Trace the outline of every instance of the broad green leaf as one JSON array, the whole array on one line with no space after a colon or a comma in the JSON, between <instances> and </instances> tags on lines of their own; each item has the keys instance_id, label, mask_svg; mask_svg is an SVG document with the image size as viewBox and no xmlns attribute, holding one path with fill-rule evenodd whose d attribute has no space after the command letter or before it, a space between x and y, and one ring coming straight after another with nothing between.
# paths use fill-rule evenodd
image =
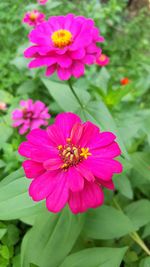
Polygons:
<instances>
[{"instance_id":1,"label":"broad green leaf","mask_svg":"<svg viewBox=\"0 0 150 267\"><path fill-rule=\"evenodd\" d=\"M62 261L68 254L71 250L80 233L83 226L85 215L79 215L75 216L67 209L65 209L61 212L63 213L55 214L50 213L47 211L38 217L33 227L28 234L23 243L22 252L22 267L28 267L30 263L36 264L42 267L51 267L49 266L55 267L59 266Z\"/></svg>"},{"instance_id":2,"label":"broad green leaf","mask_svg":"<svg viewBox=\"0 0 150 267\"><path fill-rule=\"evenodd\" d=\"M5 102L7 105L7 103L11 103L13 97L10 93L6 92L8 91L0 90L0 101Z\"/></svg>"},{"instance_id":3,"label":"broad green leaf","mask_svg":"<svg viewBox=\"0 0 150 267\"><path fill-rule=\"evenodd\" d=\"M133 87L133 84L130 84L125 87L120 87L116 89L118 90L111 90L105 98L106 103L109 105L113 105L113 106L118 104L122 99L125 96L132 91Z\"/></svg>"},{"instance_id":4,"label":"broad green leaf","mask_svg":"<svg viewBox=\"0 0 150 267\"><path fill-rule=\"evenodd\" d=\"M17 93L20 95L24 95L30 93L31 94L36 88L36 82L35 84L34 80L28 80L26 81L20 85L17 89Z\"/></svg>"},{"instance_id":5,"label":"broad green leaf","mask_svg":"<svg viewBox=\"0 0 150 267\"><path fill-rule=\"evenodd\" d=\"M129 155L122 140L122 138L118 129L115 121L108 109L106 105L101 101L97 102L91 102L86 108L86 115L88 119L89 120L98 125L99 125L100 129L104 130L105 131L111 131L115 133L117 137L117 141L119 142L120 146L125 157L129 159Z\"/></svg>"},{"instance_id":6,"label":"broad green leaf","mask_svg":"<svg viewBox=\"0 0 150 267\"><path fill-rule=\"evenodd\" d=\"M22 177L22 171L20 170L14 173L13 173L4 179L0 183L0 220L9 220L32 215L42 211L44 208L44 203L36 203L30 199L29 195L28 194L28 187L30 183L30 180L29 180L24 177Z\"/></svg>"},{"instance_id":7,"label":"broad green leaf","mask_svg":"<svg viewBox=\"0 0 150 267\"><path fill-rule=\"evenodd\" d=\"M132 203L125 208L125 212L132 222L135 228L138 229L143 226L150 222L150 201L145 199L143 199Z\"/></svg>"},{"instance_id":8,"label":"broad green leaf","mask_svg":"<svg viewBox=\"0 0 150 267\"><path fill-rule=\"evenodd\" d=\"M0 241L2 237L6 234L7 230L7 228L2 228L4 229L0 229Z\"/></svg>"},{"instance_id":9,"label":"broad green leaf","mask_svg":"<svg viewBox=\"0 0 150 267\"><path fill-rule=\"evenodd\" d=\"M141 180L142 178L142 176L145 180L150 181L150 165L149 161L150 157L150 153L142 152L137 152L132 154L131 155L131 159L133 166L137 172L141 175Z\"/></svg>"},{"instance_id":10,"label":"broad green leaf","mask_svg":"<svg viewBox=\"0 0 150 267\"><path fill-rule=\"evenodd\" d=\"M127 249L128 248L125 247L121 248L94 248L86 249L76 253L69 255L65 260L60 266L61 267L120 267L123 257Z\"/></svg>"},{"instance_id":11,"label":"broad green leaf","mask_svg":"<svg viewBox=\"0 0 150 267\"><path fill-rule=\"evenodd\" d=\"M150 267L150 256L148 257L147 257L141 260L140 265L139 263L139 267Z\"/></svg>"},{"instance_id":12,"label":"broad green leaf","mask_svg":"<svg viewBox=\"0 0 150 267\"><path fill-rule=\"evenodd\" d=\"M42 79L43 82L47 88L49 92L54 99L62 109L62 110L66 111L70 111L74 112L80 109L82 109L81 108L75 97L69 87L69 85L57 82L52 81L48 79ZM87 91L81 89L75 88L74 89L81 100L81 103L82 101L83 105L86 105L90 99L90 97Z\"/></svg>"},{"instance_id":13,"label":"broad green leaf","mask_svg":"<svg viewBox=\"0 0 150 267\"><path fill-rule=\"evenodd\" d=\"M149 236L150 236L150 223L149 223L145 226L142 237L145 238Z\"/></svg>"},{"instance_id":14,"label":"broad green leaf","mask_svg":"<svg viewBox=\"0 0 150 267\"><path fill-rule=\"evenodd\" d=\"M0 160L0 168L3 168L5 166L5 162L2 160Z\"/></svg>"},{"instance_id":15,"label":"broad green leaf","mask_svg":"<svg viewBox=\"0 0 150 267\"><path fill-rule=\"evenodd\" d=\"M14 257L13 258L13 267L20 267L21 263L20 262L20 254Z\"/></svg>"},{"instance_id":16,"label":"broad green leaf","mask_svg":"<svg viewBox=\"0 0 150 267\"><path fill-rule=\"evenodd\" d=\"M3 239L3 243L10 247L10 246L14 245L18 242L19 238L19 229L13 224L9 224L7 227L7 232Z\"/></svg>"},{"instance_id":17,"label":"broad green leaf","mask_svg":"<svg viewBox=\"0 0 150 267\"><path fill-rule=\"evenodd\" d=\"M115 208L108 206L104 205L94 210L89 210L88 214L83 232L87 237L97 239L109 239L118 238L127 234L131 233L134 229L132 224L129 218L120 211L115 209Z\"/></svg>"},{"instance_id":18,"label":"broad green leaf","mask_svg":"<svg viewBox=\"0 0 150 267\"><path fill-rule=\"evenodd\" d=\"M134 198L133 197L133 191L131 183L128 177L124 174L119 174L121 175L116 175L113 180L114 180L115 186L115 187L121 194L130 199Z\"/></svg>"},{"instance_id":19,"label":"broad green leaf","mask_svg":"<svg viewBox=\"0 0 150 267\"><path fill-rule=\"evenodd\" d=\"M93 84L94 88L95 86L98 91L99 91L100 95L102 91L102 94L106 94L107 93L109 78L110 80L110 75L106 68L104 67L102 68L101 68L99 72L95 72L97 71L95 70L93 79L91 80L90 81L92 86Z\"/></svg>"},{"instance_id":20,"label":"broad green leaf","mask_svg":"<svg viewBox=\"0 0 150 267\"><path fill-rule=\"evenodd\" d=\"M13 131L11 127L9 126L4 122L3 123L1 119L0 122L0 149L3 148L4 145L7 140L8 140L11 135Z\"/></svg>"}]
</instances>

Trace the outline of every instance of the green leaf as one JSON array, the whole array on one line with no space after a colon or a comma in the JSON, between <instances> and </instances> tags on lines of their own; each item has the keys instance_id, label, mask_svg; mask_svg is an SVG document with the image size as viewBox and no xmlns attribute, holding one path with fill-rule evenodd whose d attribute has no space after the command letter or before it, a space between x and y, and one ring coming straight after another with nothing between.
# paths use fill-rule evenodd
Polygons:
<instances>
[{"instance_id":1,"label":"green leaf","mask_svg":"<svg viewBox=\"0 0 150 267\"><path fill-rule=\"evenodd\" d=\"M145 226L142 237L145 238L149 236L150 236L150 223L149 223Z\"/></svg>"},{"instance_id":2,"label":"green leaf","mask_svg":"<svg viewBox=\"0 0 150 267\"><path fill-rule=\"evenodd\" d=\"M141 260L139 266L140 267L149 267L150 265L150 256L148 257L147 257Z\"/></svg>"},{"instance_id":3,"label":"green leaf","mask_svg":"<svg viewBox=\"0 0 150 267\"><path fill-rule=\"evenodd\" d=\"M121 175L116 175L113 180L114 180L115 186L115 187L121 194L130 199L133 199L133 191L131 183L128 177L124 174L119 174Z\"/></svg>"},{"instance_id":4,"label":"green leaf","mask_svg":"<svg viewBox=\"0 0 150 267\"><path fill-rule=\"evenodd\" d=\"M51 95L58 104L62 109L62 110L66 111L70 111L74 112L75 111L79 108L79 104L77 103L76 99L70 90L68 86L68 85L61 83L52 81L49 79L42 79L43 82L46 87Z\"/></svg>"},{"instance_id":5,"label":"green leaf","mask_svg":"<svg viewBox=\"0 0 150 267\"><path fill-rule=\"evenodd\" d=\"M115 208L109 206L103 205L103 206L94 210L89 210L88 214L83 232L87 237L97 239L109 239L118 238L134 231L133 225L132 224L129 218L120 211L115 209Z\"/></svg>"},{"instance_id":6,"label":"green leaf","mask_svg":"<svg viewBox=\"0 0 150 267\"><path fill-rule=\"evenodd\" d=\"M131 160L134 168L145 180L150 181L150 162L149 164L150 153L141 152L138 152L131 154Z\"/></svg>"},{"instance_id":7,"label":"green leaf","mask_svg":"<svg viewBox=\"0 0 150 267\"><path fill-rule=\"evenodd\" d=\"M121 248L96 248L86 249L82 251L69 255L65 260L60 266L61 267L120 267L123 257L127 249L128 248L125 247Z\"/></svg>"},{"instance_id":8,"label":"green leaf","mask_svg":"<svg viewBox=\"0 0 150 267\"><path fill-rule=\"evenodd\" d=\"M143 199L132 203L125 208L125 211L128 216L132 222L135 228L138 229L143 226L150 222L150 201L145 199Z\"/></svg>"},{"instance_id":9,"label":"green leaf","mask_svg":"<svg viewBox=\"0 0 150 267\"><path fill-rule=\"evenodd\" d=\"M133 90L133 84L130 84L124 87L120 87L116 89L118 90L111 90L106 97L105 100L108 105L113 105L113 106L118 104L122 99L125 96Z\"/></svg>"},{"instance_id":10,"label":"green leaf","mask_svg":"<svg viewBox=\"0 0 150 267\"><path fill-rule=\"evenodd\" d=\"M37 220L32 229L28 232L26 237L23 243L22 250L22 267L28 267L30 263L33 263L43 267L47 267L52 266L54 267L59 266L62 261L71 250L80 233L83 226L84 220L85 215L79 215L75 216L67 209L63 209L62 213L56 214L49 213L48 211L42 214Z\"/></svg>"},{"instance_id":11,"label":"green leaf","mask_svg":"<svg viewBox=\"0 0 150 267\"><path fill-rule=\"evenodd\" d=\"M36 203L31 200L28 194L28 187L30 183L30 181L24 177L22 177L22 170L13 173L4 179L0 183L0 220L5 220L16 219L21 217L28 216L35 214L42 211L44 207L44 203Z\"/></svg>"},{"instance_id":12,"label":"green leaf","mask_svg":"<svg viewBox=\"0 0 150 267\"><path fill-rule=\"evenodd\" d=\"M2 241L3 241L3 244L7 244L9 247L16 244L18 242L19 238L19 229L13 224L9 224L7 227L7 233L4 237Z\"/></svg>"},{"instance_id":13,"label":"green leaf","mask_svg":"<svg viewBox=\"0 0 150 267\"><path fill-rule=\"evenodd\" d=\"M101 101L97 102L92 102L87 106L86 111L86 115L87 119L98 125L99 125L100 129L104 130L105 131L111 131L115 133L117 137L117 141L119 142L120 146L125 157L129 159L129 155L122 140L122 138L118 129L115 121L108 109L106 105Z\"/></svg>"},{"instance_id":14,"label":"green leaf","mask_svg":"<svg viewBox=\"0 0 150 267\"><path fill-rule=\"evenodd\" d=\"M20 254L14 257L13 258L13 267L20 267L21 266L20 259Z\"/></svg>"},{"instance_id":15,"label":"green leaf","mask_svg":"<svg viewBox=\"0 0 150 267\"><path fill-rule=\"evenodd\" d=\"M3 168L5 166L5 162L1 160L0 161L0 168Z\"/></svg>"},{"instance_id":16,"label":"green leaf","mask_svg":"<svg viewBox=\"0 0 150 267\"><path fill-rule=\"evenodd\" d=\"M8 247L4 245L0 245L0 255L5 259L9 259L9 255L10 256Z\"/></svg>"},{"instance_id":17,"label":"green leaf","mask_svg":"<svg viewBox=\"0 0 150 267\"><path fill-rule=\"evenodd\" d=\"M7 230L6 228L2 228L4 229L0 229L0 241L5 234L6 234Z\"/></svg>"},{"instance_id":18,"label":"green leaf","mask_svg":"<svg viewBox=\"0 0 150 267\"><path fill-rule=\"evenodd\" d=\"M0 149L4 147L2 146L4 146L6 142L12 134L13 130L12 131L12 127L9 126L5 123L1 121L0 122Z\"/></svg>"},{"instance_id":19,"label":"green leaf","mask_svg":"<svg viewBox=\"0 0 150 267\"><path fill-rule=\"evenodd\" d=\"M74 112L80 109L82 109L81 108L75 97L71 91L68 85L64 83L64 84L57 82L52 81L48 79L42 79L43 82L47 88L49 92L54 99L62 109L64 111L70 111ZM79 88L74 88L74 89L81 100L81 103L82 101L83 105L87 105L88 101L90 100L90 96L87 91L83 90L82 90Z\"/></svg>"},{"instance_id":20,"label":"green leaf","mask_svg":"<svg viewBox=\"0 0 150 267\"><path fill-rule=\"evenodd\" d=\"M13 96L9 93L3 90L0 90L0 101L5 102L7 105L7 103L11 103Z\"/></svg>"}]
</instances>

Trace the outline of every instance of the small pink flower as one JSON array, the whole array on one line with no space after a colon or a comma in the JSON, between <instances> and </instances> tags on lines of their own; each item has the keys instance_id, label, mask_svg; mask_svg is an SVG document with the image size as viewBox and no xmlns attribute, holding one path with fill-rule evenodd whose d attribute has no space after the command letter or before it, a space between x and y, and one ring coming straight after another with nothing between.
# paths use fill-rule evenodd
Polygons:
<instances>
[{"instance_id":1,"label":"small pink flower","mask_svg":"<svg viewBox=\"0 0 150 267\"><path fill-rule=\"evenodd\" d=\"M98 42L103 42L104 38L100 34L98 28L96 28L92 19L86 18L82 16L76 16L72 14L69 14L65 16L56 16L50 17L48 21L44 22L31 31L29 35L29 41L34 45L25 50L24 54L26 58L30 58L34 59L29 63L29 68L33 68L46 67L46 76L50 76L57 70L58 77L62 80L68 80L72 76L78 78L84 74L85 69L85 65L90 65L95 63L97 55L100 54L101 50L97 45Z\"/></svg>"},{"instance_id":2,"label":"small pink flower","mask_svg":"<svg viewBox=\"0 0 150 267\"><path fill-rule=\"evenodd\" d=\"M47 0L37 0L37 1L40 5L44 5L49 1Z\"/></svg>"},{"instance_id":3,"label":"small pink flower","mask_svg":"<svg viewBox=\"0 0 150 267\"><path fill-rule=\"evenodd\" d=\"M0 102L0 110L5 111L7 108L7 106L5 102Z\"/></svg>"},{"instance_id":4,"label":"small pink flower","mask_svg":"<svg viewBox=\"0 0 150 267\"><path fill-rule=\"evenodd\" d=\"M105 54L101 54L97 57L96 62L97 64L102 67L109 64L110 60Z\"/></svg>"},{"instance_id":5,"label":"small pink flower","mask_svg":"<svg viewBox=\"0 0 150 267\"><path fill-rule=\"evenodd\" d=\"M112 179L113 173L122 173L122 165L117 161L114 158L122 154L119 147L115 140L116 136L110 132L101 132L97 126L87 120L84 124L78 116L72 113L61 113L56 118L54 124L48 127L47 130L37 129L30 132L27 136L27 140L20 145L19 149L19 153L23 156L29 159L23 162L23 167L27 177L33 179L29 188L29 193L34 201L40 201L46 198L46 205L48 210L57 214L68 202L70 208L73 213L85 212L88 208L95 208L103 204L104 196L102 188L105 187L113 191L114 187Z\"/></svg>"},{"instance_id":6,"label":"small pink flower","mask_svg":"<svg viewBox=\"0 0 150 267\"><path fill-rule=\"evenodd\" d=\"M45 14L42 13L37 10L32 10L34 11L27 12L24 17L23 19L23 23L28 24L30 26L34 26L34 27L41 23L45 20Z\"/></svg>"},{"instance_id":7,"label":"small pink flower","mask_svg":"<svg viewBox=\"0 0 150 267\"><path fill-rule=\"evenodd\" d=\"M15 109L12 113L12 119L14 122L12 126L15 127L19 127L19 132L21 135L25 133L29 130L31 130L37 128L38 128L43 125L44 126L46 126L48 124L47 120L51 117L48 113L48 109L43 102L39 101L35 101L34 104L32 99L28 99L27 101L21 100L20 103L21 109Z\"/></svg>"}]
</instances>

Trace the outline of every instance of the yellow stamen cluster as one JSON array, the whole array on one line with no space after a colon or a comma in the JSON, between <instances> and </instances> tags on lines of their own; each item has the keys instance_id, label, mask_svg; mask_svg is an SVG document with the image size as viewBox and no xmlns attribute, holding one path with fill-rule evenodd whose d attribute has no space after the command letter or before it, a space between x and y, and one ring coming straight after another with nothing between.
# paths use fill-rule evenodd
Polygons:
<instances>
[{"instance_id":1,"label":"yellow stamen cluster","mask_svg":"<svg viewBox=\"0 0 150 267\"><path fill-rule=\"evenodd\" d=\"M70 31L62 29L59 30L54 32L51 36L51 38L55 47L62 48L63 48L71 44L72 42L72 35Z\"/></svg>"},{"instance_id":2,"label":"yellow stamen cluster","mask_svg":"<svg viewBox=\"0 0 150 267\"><path fill-rule=\"evenodd\" d=\"M89 157L87 156L93 155L89 152L89 148L81 148L81 151L80 156L84 157L86 159Z\"/></svg>"},{"instance_id":3,"label":"yellow stamen cluster","mask_svg":"<svg viewBox=\"0 0 150 267\"><path fill-rule=\"evenodd\" d=\"M29 15L31 20L33 21L37 19L38 15L37 13L33 12L31 12L30 15Z\"/></svg>"},{"instance_id":4,"label":"yellow stamen cluster","mask_svg":"<svg viewBox=\"0 0 150 267\"><path fill-rule=\"evenodd\" d=\"M89 152L89 148L83 148L75 146L71 143L71 139L69 138L67 138L66 141L67 144L64 146L60 145L57 147L59 151L59 154L64 163L61 167L63 170L67 170L70 166L74 166L76 165L83 160L89 158L87 157L93 155Z\"/></svg>"}]
</instances>

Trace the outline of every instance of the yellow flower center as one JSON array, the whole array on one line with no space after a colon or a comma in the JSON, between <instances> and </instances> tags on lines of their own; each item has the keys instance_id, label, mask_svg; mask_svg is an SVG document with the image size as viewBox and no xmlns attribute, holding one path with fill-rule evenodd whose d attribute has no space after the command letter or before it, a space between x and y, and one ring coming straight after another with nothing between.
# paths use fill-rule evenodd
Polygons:
<instances>
[{"instance_id":1,"label":"yellow flower center","mask_svg":"<svg viewBox=\"0 0 150 267\"><path fill-rule=\"evenodd\" d=\"M99 58L100 61L104 61L106 58L107 57L103 54L101 54Z\"/></svg>"},{"instance_id":2,"label":"yellow flower center","mask_svg":"<svg viewBox=\"0 0 150 267\"><path fill-rule=\"evenodd\" d=\"M37 19L38 15L37 13L33 12L31 13L30 14L30 19L33 21Z\"/></svg>"},{"instance_id":3,"label":"yellow flower center","mask_svg":"<svg viewBox=\"0 0 150 267\"><path fill-rule=\"evenodd\" d=\"M61 29L59 30L54 32L51 36L51 38L55 47L62 48L63 48L71 44L72 42L72 35L70 31Z\"/></svg>"},{"instance_id":4,"label":"yellow flower center","mask_svg":"<svg viewBox=\"0 0 150 267\"><path fill-rule=\"evenodd\" d=\"M93 155L89 152L89 148L82 148L78 146L78 147L72 144L70 138L67 138L66 142L68 143L65 146L61 145L58 146L59 154L64 163L63 164L61 167L62 169L66 171L70 166L72 166L76 165L83 160L89 158L87 157Z\"/></svg>"}]
</instances>

